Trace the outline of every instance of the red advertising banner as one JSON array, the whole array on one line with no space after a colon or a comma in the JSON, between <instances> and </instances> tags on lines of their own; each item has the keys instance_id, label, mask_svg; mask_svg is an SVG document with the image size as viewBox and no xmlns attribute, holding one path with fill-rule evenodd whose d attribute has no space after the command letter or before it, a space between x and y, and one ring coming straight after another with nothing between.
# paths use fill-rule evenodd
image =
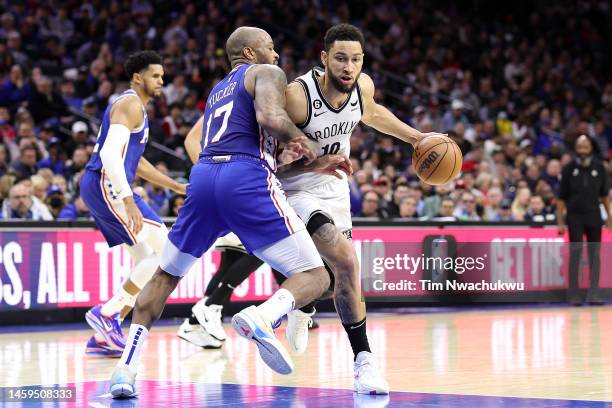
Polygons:
<instances>
[{"instance_id":1,"label":"red advertising banner","mask_svg":"<svg viewBox=\"0 0 612 408\"><path fill-rule=\"evenodd\" d=\"M107 301L131 270L131 258L121 247L109 248L99 232L85 229L5 230L0 232L0 311L42 308L57 308L90 306ZM415 243L415 249L431 236L453 236L457 243L476 242L490 245L488 267L482 272L489 280L494 273L501 279L525 282L527 290L547 290L567 287L567 264L556 257L554 251L565 238L558 236L554 228L466 227L462 228L406 227L378 228L354 228L353 241L360 256L365 244L373 242L395 243ZM207 284L217 269L220 258L218 251L210 250L200 259L171 296L169 303L194 303L202 297ZM276 288L269 266L264 265L235 290L232 300L253 301L267 299ZM612 274L606 272L609 262L602 248L602 269L600 286L612 289ZM612 234L604 232L604 242L612 242ZM588 277L582 276L581 285L587 285ZM497 251L494 243L501 243ZM422 291L411 294L423 294L428 291Z\"/></svg>"}]
</instances>

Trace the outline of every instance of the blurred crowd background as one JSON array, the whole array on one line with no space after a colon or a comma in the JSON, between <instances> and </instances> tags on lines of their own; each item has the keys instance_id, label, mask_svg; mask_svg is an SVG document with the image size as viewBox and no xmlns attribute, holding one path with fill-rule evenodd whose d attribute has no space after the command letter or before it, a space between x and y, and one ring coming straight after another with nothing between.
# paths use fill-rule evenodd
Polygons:
<instances>
[{"instance_id":1,"label":"blurred crowd background","mask_svg":"<svg viewBox=\"0 0 612 408\"><path fill-rule=\"evenodd\" d=\"M183 148L183 138L202 113L207 92L230 70L223 47L226 37L239 25L253 25L266 29L274 38L281 66L291 80L318 64L324 33L333 24L347 21L363 29L366 39L365 70L377 85L376 99L390 108L400 119L422 131L446 132L458 143L465 157L461 176L451 184L434 188L419 182L411 168L411 147L366 127L358 127L350 140L355 174L350 178L352 211L355 216L389 219L509 221L552 221L561 167L572 159L572 147L577 135L586 134L594 140L596 155L608 165L612 143L612 9L609 1L450 2L363 0L341 1L185 1L126 0L122 1L0 1L0 218L45 220L88 218L88 212L78 193L78 179L92 151L102 115L108 103L129 86L122 64L131 52L153 48L163 56L165 72L163 95L148 106L151 137L146 155L159 169L176 178L187 178L190 164ZM184 199L139 180L136 190L161 216L175 216Z\"/></svg>"}]
</instances>

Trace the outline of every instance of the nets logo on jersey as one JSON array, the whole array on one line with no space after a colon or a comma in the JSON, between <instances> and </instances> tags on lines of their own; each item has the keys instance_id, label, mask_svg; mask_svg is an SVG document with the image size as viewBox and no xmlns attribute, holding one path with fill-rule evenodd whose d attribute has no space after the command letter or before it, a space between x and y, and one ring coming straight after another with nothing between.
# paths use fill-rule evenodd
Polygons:
<instances>
[{"instance_id":1,"label":"nets logo on jersey","mask_svg":"<svg viewBox=\"0 0 612 408\"><path fill-rule=\"evenodd\" d=\"M320 109L322 106L322 101L318 99L314 101L313 104L314 109Z\"/></svg>"}]
</instances>

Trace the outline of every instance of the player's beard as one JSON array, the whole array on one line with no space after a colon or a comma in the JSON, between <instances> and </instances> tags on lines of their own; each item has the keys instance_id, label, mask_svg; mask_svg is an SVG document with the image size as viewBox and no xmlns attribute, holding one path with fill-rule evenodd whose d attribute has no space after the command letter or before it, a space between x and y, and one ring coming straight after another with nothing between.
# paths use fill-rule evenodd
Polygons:
<instances>
[{"instance_id":1,"label":"player's beard","mask_svg":"<svg viewBox=\"0 0 612 408\"><path fill-rule=\"evenodd\" d=\"M153 98L158 97L161 92L161 88L158 92L154 86L150 87L145 83L144 86L144 90L145 94L149 96L151 98Z\"/></svg>"},{"instance_id":2,"label":"player's beard","mask_svg":"<svg viewBox=\"0 0 612 408\"><path fill-rule=\"evenodd\" d=\"M332 84L335 89L339 92L347 94L351 93L355 88L360 74L356 76L355 80L351 86L347 86L343 84L339 78L334 75L330 73L329 72L329 77Z\"/></svg>"}]
</instances>

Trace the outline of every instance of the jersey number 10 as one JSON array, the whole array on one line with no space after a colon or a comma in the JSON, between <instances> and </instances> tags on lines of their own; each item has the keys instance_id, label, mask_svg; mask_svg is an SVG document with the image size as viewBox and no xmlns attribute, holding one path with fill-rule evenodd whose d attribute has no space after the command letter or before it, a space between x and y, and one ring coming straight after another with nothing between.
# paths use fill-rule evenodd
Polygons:
<instances>
[{"instance_id":1,"label":"jersey number 10","mask_svg":"<svg viewBox=\"0 0 612 408\"><path fill-rule=\"evenodd\" d=\"M323 155L332 154L337 154L340 149L340 142L334 142L336 143L328 144L322 147L323 153Z\"/></svg>"},{"instance_id":2,"label":"jersey number 10","mask_svg":"<svg viewBox=\"0 0 612 408\"><path fill-rule=\"evenodd\" d=\"M211 123L213 118L217 118L223 114L223 121L221 126L210 141L210 143L214 143L220 140L223 134L226 130L228 125L228 121L232 111L233 107L233 100L216 109L209 117L208 122L207 120L205 139L204 148L206 148L208 142Z\"/></svg>"}]
</instances>

